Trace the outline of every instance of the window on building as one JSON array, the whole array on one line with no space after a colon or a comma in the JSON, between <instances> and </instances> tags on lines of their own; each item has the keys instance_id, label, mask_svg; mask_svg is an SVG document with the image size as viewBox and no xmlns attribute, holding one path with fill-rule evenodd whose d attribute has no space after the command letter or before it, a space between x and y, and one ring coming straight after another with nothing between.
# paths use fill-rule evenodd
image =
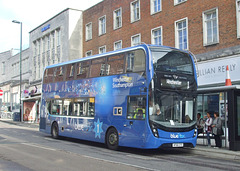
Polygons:
<instances>
[{"instance_id":1,"label":"window on building","mask_svg":"<svg viewBox=\"0 0 240 171\"><path fill-rule=\"evenodd\" d=\"M86 23L86 30L85 28L86 32L86 34L85 32L86 36L86 41L93 39L92 38L92 23L88 23L87 25Z\"/></svg>"},{"instance_id":2,"label":"window on building","mask_svg":"<svg viewBox=\"0 0 240 171\"><path fill-rule=\"evenodd\" d=\"M61 30L59 28L57 31L57 46L60 46L61 44Z\"/></svg>"},{"instance_id":3,"label":"window on building","mask_svg":"<svg viewBox=\"0 0 240 171\"><path fill-rule=\"evenodd\" d=\"M217 8L204 12L203 13L203 36L204 46L210 45L214 44L219 43L218 23L218 8Z\"/></svg>"},{"instance_id":4,"label":"window on building","mask_svg":"<svg viewBox=\"0 0 240 171\"><path fill-rule=\"evenodd\" d=\"M177 48L187 50L188 48L188 20L186 17L185 19L179 20L175 22L175 45Z\"/></svg>"},{"instance_id":5,"label":"window on building","mask_svg":"<svg viewBox=\"0 0 240 171\"><path fill-rule=\"evenodd\" d=\"M152 30L152 34L151 32L152 37L152 41L151 39L152 44L158 45L162 45L162 27L158 27L153 29Z\"/></svg>"},{"instance_id":6,"label":"window on building","mask_svg":"<svg viewBox=\"0 0 240 171\"><path fill-rule=\"evenodd\" d=\"M113 12L114 24L114 29L118 29L118 28L122 27L122 9L120 8L118 9Z\"/></svg>"},{"instance_id":7,"label":"window on building","mask_svg":"<svg viewBox=\"0 0 240 171\"><path fill-rule=\"evenodd\" d=\"M50 35L48 35L47 38L47 50L50 50L50 43L51 45L50 41L51 43L50 39Z\"/></svg>"},{"instance_id":8,"label":"window on building","mask_svg":"<svg viewBox=\"0 0 240 171\"><path fill-rule=\"evenodd\" d=\"M122 49L122 40L114 42L114 50L117 50Z\"/></svg>"},{"instance_id":9,"label":"window on building","mask_svg":"<svg viewBox=\"0 0 240 171\"><path fill-rule=\"evenodd\" d=\"M99 54L105 53L106 51L106 46L101 46L103 47L99 47Z\"/></svg>"},{"instance_id":10,"label":"window on building","mask_svg":"<svg viewBox=\"0 0 240 171\"><path fill-rule=\"evenodd\" d=\"M159 12L162 11L162 0L151 0L151 14L154 14Z\"/></svg>"},{"instance_id":11,"label":"window on building","mask_svg":"<svg viewBox=\"0 0 240 171\"><path fill-rule=\"evenodd\" d=\"M142 35L138 34L131 37L131 46L135 46L140 44L141 42L141 36Z\"/></svg>"},{"instance_id":12,"label":"window on building","mask_svg":"<svg viewBox=\"0 0 240 171\"><path fill-rule=\"evenodd\" d=\"M100 36L106 33L106 16L102 16L104 17L99 18L99 36Z\"/></svg>"},{"instance_id":13,"label":"window on building","mask_svg":"<svg viewBox=\"0 0 240 171\"><path fill-rule=\"evenodd\" d=\"M52 35L52 49L56 48L55 47L55 31L53 31L51 35Z\"/></svg>"},{"instance_id":14,"label":"window on building","mask_svg":"<svg viewBox=\"0 0 240 171\"><path fill-rule=\"evenodd\" d=\"M131 22L134 22L140 20L140 1L138 0L131 2L130 8L131 10Z\"/></svg>"},{"instance_id":15,"label":"window on building","mask_svg":"<svg viewBox=\"0 0 240 171\"><path fill-rule=\"evenodd\" d=\"M2 75L5 75L6 71L6 63L4 62L2 62Z\"/></svg>"},{"instance_id":16,"label":"window on building","mask_svg":"<svg viewBox=\"0 0 240 171\"><path fill-rule=\"evenodd\" d=\"M43 37L42 40L42 53L45 53L46 42L45 41L45 37Z\"/></svg>"},{"instance_id":17,"label":"window on building","mask_svg":"<svg viewBox=\"0 0 240 171\"><path fill-rule=\"evenodd\" d=\"M85 56L88 57L88 56L92 56L92 50L88 51L87 51Z\"/></svg>"},{"instance_id":18,"label":"window on building","mask_svg":"<svg viewBox=\"0 0 240 171\"><path fill-rule=\"evenodd\" d=\"M188 0L174 0L174 5L177 5L187 1Z\"/></svg>"},{"instance_id":19,"label":"window on building","mask_svg":"<svg viewBox=\"0 0 240 171\"><path fill-rule=\"evenodd\" d=\"M236 3L236 9L237 15L236 13L237 19L237 38L240 38L240 0L237 0Z\"/></svg>"}]
</instances>

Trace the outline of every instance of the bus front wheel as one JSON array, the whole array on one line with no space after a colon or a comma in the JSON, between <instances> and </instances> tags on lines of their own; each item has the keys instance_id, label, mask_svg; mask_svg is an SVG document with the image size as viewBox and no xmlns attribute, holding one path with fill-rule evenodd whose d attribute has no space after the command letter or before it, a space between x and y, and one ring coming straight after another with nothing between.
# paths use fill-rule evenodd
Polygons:
<instances>
[{"instance_id":1,"label":"bus front wheel","mask_svg":"<svg viewBox=\"0 0 240 171\"><path fill-rule=\"evenodd\" d=\"M119 139L117 130L114 128L110 128L108 132L107 131L107 136L106 143L108 148L112 150L117 150L118 148Z\"/></svg>"},{"instance_id":2,"label":"bus front wheel","mask_svg":"<svg viewBox=\"0 0 240 171\"><path fill-rule=\"evenodd\" d=\"M59 132L58 125L55 121L52 125L52 129L51 134L52 132L52 137L55 139L59 138Z\"/></svg>"}]
</instances>

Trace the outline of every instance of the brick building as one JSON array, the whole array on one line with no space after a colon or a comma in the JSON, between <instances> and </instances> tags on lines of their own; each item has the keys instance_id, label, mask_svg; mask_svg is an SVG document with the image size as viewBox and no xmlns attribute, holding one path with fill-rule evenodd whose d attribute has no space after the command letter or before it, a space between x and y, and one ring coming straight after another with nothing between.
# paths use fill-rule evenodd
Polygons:
<instances>
[{"instance_id":1,"label":"brick building","mask_svg":"<svg viewBox=\"0 0 240 171\"><path fill-rule=\"evenodd\" d=\"M165 0L105 0L83 12L83 52L83 56L86 56L127 47L143 42L149 44L157 44L174 47L191 51L196 55L199 62L199 72L203 74L206 68L201 69L201 63L213 59L227 57L232 57L232 55L240 54L240 16L240 0L226 0L222 1L212 0L197 1L191 0L173 0L169 1ZM239 84L240 78L232 79ZM200 80L200 85L205 86L205 84ZM224 79L218 83L224 84ZM210 83L213 85L217 83Z\"/></svg>"}]
</instances>

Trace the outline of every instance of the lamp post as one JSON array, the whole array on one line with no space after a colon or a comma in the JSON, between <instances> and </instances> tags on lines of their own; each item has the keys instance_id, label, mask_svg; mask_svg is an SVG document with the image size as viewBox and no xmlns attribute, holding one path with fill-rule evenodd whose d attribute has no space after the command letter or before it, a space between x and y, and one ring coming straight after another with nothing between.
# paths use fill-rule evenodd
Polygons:
<instances>
[{"instance_id":1,"label":"lamp post","mask_svg":"<svg viewBox=\"0 0 240 171\"><path fill-rule=\"evenodd\" d=\"M21 123L23 121L22 112L21 113L22 109L21 111L22 106L21 99L21 91L22 77L22 22L15 20L14 20L11 22L18 24L20 24L20 60L19 58L20 62L19 60L20 75L20 97L19 95L20 106L19 110L20 114L20 119Z\"/></svg>"}]
</instances>

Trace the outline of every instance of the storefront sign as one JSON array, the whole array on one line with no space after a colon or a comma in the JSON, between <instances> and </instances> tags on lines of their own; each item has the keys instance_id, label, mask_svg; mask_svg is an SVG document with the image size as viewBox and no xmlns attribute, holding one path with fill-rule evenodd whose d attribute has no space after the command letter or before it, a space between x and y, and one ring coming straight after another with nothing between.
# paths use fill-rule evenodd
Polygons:
<instances>
[{"instance_id":1,"label":"storefront sign","mask_svg":"<svg viewBox=\"0 0 240 171\"><path fill-rule=\"evenodd\" d=\"M231 81L238 81L240 80L239 76L240 70L240 56L233 56L235 57L227 58L223 58L216 60L206 61L199 63L198 64L198 75L199 73L198 81L198 85L200 86L213 84L224 83L226 78L226 67L228 64L229 68Z\"/></svg>"},{"instance_id":2,"label":"storefront sign","mask_svg":"<svg viewBox=\"0 0 240 171\"><path fill-rule=\"evenodd\" d=\"M49 29L50 29L50 24L48 24L48 25L42 28L41 31L43 32Z\"/></svg>"}]
</instances>

